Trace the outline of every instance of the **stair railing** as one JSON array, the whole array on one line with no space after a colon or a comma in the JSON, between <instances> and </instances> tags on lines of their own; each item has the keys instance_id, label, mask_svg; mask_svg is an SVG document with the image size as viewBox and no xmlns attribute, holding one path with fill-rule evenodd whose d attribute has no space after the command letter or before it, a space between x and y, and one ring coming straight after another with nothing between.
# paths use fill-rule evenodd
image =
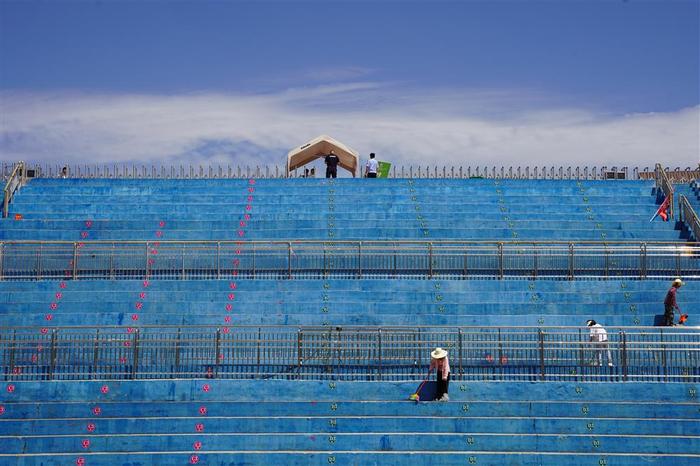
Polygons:
<instances>
[{"instance_id":1,"label":"stair railing","mask_svg":"<svg viewBox=\"0 0 700 466\"><path fill-rule=\"evenodd\" d=\"M680 195L679 202L680 219L686 224L692 233L696 242L700 241L700 220L697 215L687 198L683 195Z\"/></svg>"},{"instance_id":2,"label":"stair railing","mask_svg":"<svg viewBox=\"0 0 700 466\"><path fill-rule=\"evenodd\" d=\"M3 210L3 218L7 218L9 211L9 204L14 194L20 187L26 183L27 176L24 162L20 161L15 166L9 177L4 189Z\"/></svg>"},{"instance_id":3,"label":"stair railing","mask_svg":"<svg viewBox=\"0 0 700 466\"><path fill-rule=\"evenodd\" d=\"M666 172L661 164L657 163L655 169L655 178L656 186L657 190L661 190L664 195L669 197L670 218L674 220L674 189L672 184Z\"/></svg>"}]
</instances>

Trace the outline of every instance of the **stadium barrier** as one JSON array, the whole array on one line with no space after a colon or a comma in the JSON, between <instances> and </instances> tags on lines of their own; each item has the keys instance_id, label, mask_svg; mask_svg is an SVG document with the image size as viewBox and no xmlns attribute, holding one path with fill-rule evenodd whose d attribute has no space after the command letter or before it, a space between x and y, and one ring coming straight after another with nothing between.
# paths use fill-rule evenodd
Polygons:
<instances>
[{"instance_id":1,"label":"stadium barrier","mask_svg":"<svg viewBox=\"0 0 700 466\"><path fill-rule=\"evenodd\" d=\"M700 241L700 220L686 196L680 195L679 202L680 220L684 222L688 227L692 233L695 241Z\"/></svg>"},{"instance_id":2,"label":"stadium barrier","mask_svg":"<svg viewBox=\"0 0 700 466\"><path fill-rule=\"evenodd\" d=\"M668 176L664 168L660 164L656 164L655 171L655 186L657 193L669 198L669 216L672 220L675 218L674 193L673 185Z\"/></svg>"},{"instance_id":3,"label":"stadium barrier","mask_svg":"<svg viewBox=\"0 0 700 466\"><path fill-rule=\"evenodd\" d=\"M465 178L593 180L629 179L656 179L657 170L650 171L648 167L623 167L591 166L576 167L500 166L401 166L393 165L389 173L390 178ZM279 165L234 166L200 166L187 165L171 166L103 165L66 165L34 164L29 167L36 177L55 178L67 177L76 178L186 179L273 178L285 178L286 167ZM700 167L692 168L666 167L667 177L674 182L686 182L700 178ZM3 177L7 177L12 170L15 164L3 163L2 168ZM301 177L304 170L292 172L291 177ZM66 168L65 174L62 167Z\"/></svg>"},{"instance_id":4,"label":"stadium barrier","mask_svg":"<svg viewBox=\"0 0 700 466\"><path fill-rule=\"evenodd\" d=\"M553 278L562 279L615 277L652 278L700 278L700 246L695 244L654 242L551 242L365 241L126 241L122 242L9 241L0 243L0 279L27 280L58 279L220 279L234 274L240 278L367 278L371 277L430 278Z\"/></svg>"},{"instance_id":5,"label":"stadium barrier","mask_svg":"<svg viewBox=\"0 0 700 466\"><path fill-rule=\"evenodd\" d=\"M449 351L453 380L530 381L638 381L700 382L700 332L690 328L608 328L608 346L599 348L589 341L589 329L574 327L394 327L384 328L350 327L238 326L234 327L144 327L60 328L42 329L22 327L0 328L0 350L4 380L72 380L193 378L398 381L421 380L427 371L430 351L439 346Z\"/></svg>"},{"instance_id":6,"label":"stadium barrier","mask_svg":"<svg viewBox=\"0 0 700 466\"><path fill-rule=\"evenodd\" d=\"M26 183L26 177L27 173L25 169L25 164L21 161L15 164L6 179L6 182L3 193L3 204L2 217L4 218L8 217L9 205L15 193L22 185Z\"/></svg>"}]
</instances>

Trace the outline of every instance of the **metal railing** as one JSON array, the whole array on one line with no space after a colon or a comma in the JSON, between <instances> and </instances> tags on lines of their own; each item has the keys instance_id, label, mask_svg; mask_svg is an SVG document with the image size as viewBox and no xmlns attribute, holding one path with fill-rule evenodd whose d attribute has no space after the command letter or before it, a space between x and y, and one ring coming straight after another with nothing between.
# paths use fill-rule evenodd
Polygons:
<instances>
[{"instance_id":1,"label":"metal railing","mask_svg":"<svg viewBox=\"0 0 700 466\"><path fill-rule=\"evenodd\" d=\"M674 213L674 190L673 185L664 169L660 164L656 164L655 173L655 178L657 193L661 192L665 196L669 197L669 216L672 220L675 218Z\"/></svg>"},{"instance_id":2,"label":"metal railing","mask_svg":"<svg viewBox=\"0 0 700 466\"><path fill-rule=\"evenodd\" d=\"M578 180L628 179L655 179L657 173L647 167L567 166L468 166L416 166L410 165L406 166L393 164L389 176L393 178L478 178L501 179L555 179ZM29 167L37 177L54 178L68 177L73 178L124 178L147 179L192 179L265 178L285 178L286 169L285 165L227 166L180 165L156 166L116 164L106 165L66 165L34 164ZM683 168L677 167L672 170L666 169L668 177L675 182L684 182L700 178L700 167L694 168L689 167ZM5 163L2 167L3 174L9 173L13 165ZM301 177L304 171L303 169L292 172L291 177Z\"/></svg>"},{"instance_id":3,"label":"metal railing","mask_svg":"<svg viewBox=\"0 0 700 466\"><path fill-rule=\"evenodd\" d=\"M680 218L688 227L690 231L691 231L696 242L700 242L700 220L686 196L681 195L679 199L679 204Z\"/></svg>"},{"instance_id":4,"label":"metal railing","mask_svg":"<svg viewBox=\"0 0 700 466\"><path fill-rule=\"evenodd\" d=\"M27 174L24 162L21 161L14 165L14 166L7 178L7 181L4 188L2 217L7 218L9 210L9 205L14 194L18 189L26 183L26 178Z\"/></svg>"},{"instance_id":5,"label":"metal railing","mask_svg":"<svg viewBox=\"0 0 700 466\"><path fill-rule=\"evenodd\" d=\"M480 278L552 278L561 279L621 277L638 278L700 278L700 245L674 242L561 242L343 241L144 241L119 242L99 241L85 242L9 241L0 243L0 279L22 280L63 279L221 279L230 277L287 279L298 278L434 278L457 279Z\"/></svg>"},{"instance_id":6,"label":"metal railing","mask_svg":"<svg viewBox=\"0 0 700 466\"><path fill-rule=\"evenodd\" d=\"M0 349L3 379L8 380L72 380L193 378L406 381L422 379L427 371L430 351L437 346L448 349L453 380L536 381L641 381L700 382L700 332L690 329L608 328L609 343L603 347L589 341L588 328L546 327L456 327L434 328L288 327L237 327L43 328L0 328Z\"/></svg>"}]
</instances>

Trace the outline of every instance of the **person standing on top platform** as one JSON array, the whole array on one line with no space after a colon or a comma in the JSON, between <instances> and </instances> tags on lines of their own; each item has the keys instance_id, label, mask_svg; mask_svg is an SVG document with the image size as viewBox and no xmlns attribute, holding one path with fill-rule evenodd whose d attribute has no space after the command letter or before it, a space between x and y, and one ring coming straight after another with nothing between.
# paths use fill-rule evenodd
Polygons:
<instances>
[{"instance_id":1,"label":"person standing on top platform","mask_svg":"<svg viewBox=\"0 0 700 466\"><path fill-rule=\"evenodd\" d=\"M375 154L370 152L370 158L367 162L366 166L365 175L368 178L376 178L378 170L378 162L375 158Z\"/></svg>"},{"instance_id":2,"label":"person standing on top platform","mask_svg":"<svg viewBox=\"0 0 700 466\"><path fill-rule=\"evenodd\" d=\"M337 167L339 163L339 159L337 155L335 155L332 149L329 154L325 156L326 172L326 178L337 178Z\"/></svg>"},{"instance_id":3,"label":"person standing on top platform","mask_svg":"<svg viewBox=\"0 0 700 466\"><path fill-rule=\"evenodd\" d=\"M683 284L682 280L678 278L673 281L671 287L667 293L664 302L665 309L664 316L664 326L674 326L674 308L680 312L676 299L676 292Z\"/></svg>"}]
</instances>

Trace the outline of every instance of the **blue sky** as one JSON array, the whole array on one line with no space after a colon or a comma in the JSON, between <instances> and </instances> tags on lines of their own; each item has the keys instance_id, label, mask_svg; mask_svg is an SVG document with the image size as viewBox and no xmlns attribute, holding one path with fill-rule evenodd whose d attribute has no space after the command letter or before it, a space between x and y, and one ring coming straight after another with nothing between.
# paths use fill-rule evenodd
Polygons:
<instances>
[{"instance_id":1,"label":"blue sky","mask_svg":"<svg viewBox=\"0 0 700 466\"><path fill-rule=\"evenodd\" d=\"M418 2L263 1L259 2L0 2L0 153L3 159L19 157L38 160L175 161L200 157L219 163L255 159L262 162L279 159L289 149L321 133L328 133L365 153L375 149L396 162L432 161L435 140L448 141L437 160L448 150L455 163L546 163L560 159L563 151L571 154L571 162L606 163L612 157L643 165L673 154L669 164L691 165L698 162L700 2L695 1L564 1ZM118 147L107 149L101 141L110 141Z\"/></svg>"}]
</instances>

